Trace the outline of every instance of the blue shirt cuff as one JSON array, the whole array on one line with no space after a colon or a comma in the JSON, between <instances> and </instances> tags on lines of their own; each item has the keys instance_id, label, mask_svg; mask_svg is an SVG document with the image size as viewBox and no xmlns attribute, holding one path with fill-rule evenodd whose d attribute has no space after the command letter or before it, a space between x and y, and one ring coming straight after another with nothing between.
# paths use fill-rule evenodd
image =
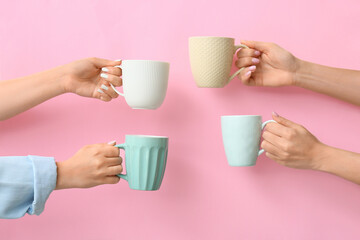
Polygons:
<instances>
[{"instance_id":1,"label":"blue shirt cuff","mask_svg":"<svg viewBox=\"0 0 360 240\"><path fill-rule=\"evenodd\" d=\"M33 202L27 212L30 214L40 215L43 211L45 207L45 204L49 196L56 186L57 176L57 167L54 158L50 157L33 156L28 156L31 161L33 166L34 182L33 181L34 187L34 198Z\"/></svg>"}]
</instances>

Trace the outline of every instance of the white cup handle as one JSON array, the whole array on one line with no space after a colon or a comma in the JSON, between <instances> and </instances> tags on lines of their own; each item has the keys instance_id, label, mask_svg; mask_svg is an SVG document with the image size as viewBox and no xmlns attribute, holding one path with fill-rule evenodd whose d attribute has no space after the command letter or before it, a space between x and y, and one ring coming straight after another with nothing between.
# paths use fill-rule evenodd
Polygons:
<instances>
[{"instance_id":1,"label":"white cup handle","mask_svg":"<svg viewBox=\"0 0 360 240\"><path fill-rule=\"evenodd\" d=\"M110 85L115 92L119 95L124 97L124 93L119 92L110 82ZM114 66L119 68L122 69L122 66L120 65L116 65L118 66Z\"/></svg>"},{"instance_id":2,"label":"white cup handle","mask_svg":"<svg viewBox=\"0 0 360 240\"><path fill-rule=\"evenodd\" d=\"M243 67L238 70L229 78L228 83L236 77L245 67ZM245 45L241 44L237 45L235 45L235 52L240 48L244 48L249 49L249 47Z\"/></svg>"},{"instance_id":3,"label":"white cup handle","mask_svg":"<svg viewBox=\"0 0 360 240\"><path fill-rule=\"evenodd\" d=\"M263 121L261 129L263 130L266 125L271 122L275 122L275 123L277 122L273 120L269 120L264 122ZM264 149L260 149L258 153L258 157L259 156L263 153L264 153L265 150Z\"/></svg>"}]
</instances>

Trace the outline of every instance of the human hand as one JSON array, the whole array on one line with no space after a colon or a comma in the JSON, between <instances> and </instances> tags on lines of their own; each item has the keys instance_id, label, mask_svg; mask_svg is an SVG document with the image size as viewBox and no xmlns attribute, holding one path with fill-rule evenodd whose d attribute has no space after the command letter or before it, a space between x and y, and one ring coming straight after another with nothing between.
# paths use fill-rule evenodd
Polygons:
<instances>
[{"instance_id":1,"label":"human hand","mask_svg":"<svg viewBox=\"0 0 360 240\"><path fill-rule=\"evenodd\" d=\"M121 69L115 66L120 64L120 61L113 61L104 59L96 58L87 58L85 59L81 59L59 67L56 69L61 72L62 72L63 76L64 88L66 92L72 92L77 94L81 96L88 97L97 98L107 102L114 98L118 97L118 94L111 88L110 83L115 86L122 86L122 80L120 77L122 73Z\"/></svg>"},{"instance_id":2,"label":"human hand","mask_svg":"<svg viewBox=\"0 0 360 240\"><path fill-rule=\"evenodd\" d=\"M245 85L254 86L269 86L274 87L283 86L287 86L295 84L295 76L300 60L295 57L288 51L273 43L250 41L242 41L241 43L249 47L249 49L242 48L237 54L236 66L240 68L245 67L245 69L237 76Z\"/></svg>"},{"instance_id":3,"label":"human hand","mask_svg":"<svg viewBox=\"0 0 360 240\"><path fill-rule=\"evenodd\" d=\"M88 188L103 184L115 184L119 182L120 178L116 175L121 173L123 169L122 166L122 159L119 155L119 149L114 146L115 142L107 144L99 144L89 145L82 148L72 157L65 161L61 162L56 162L57 166L57 180L56 189L75 188Z\"/></svg>"},{"instance_id":4,"label":"human hand","mask_svg":"<svg viewBox=\"0 0 360 240\"><path fill-rule=\"evenodd\" d=\"M322 143L306 129L302 126L273 113L273 119L278 123L271 122L266 125L263 135L263 140L261 146L266 152L266 156L280 164L291 168L310 169L320 169L320 158L326 146Z\"/></svg>"}]
</instances>

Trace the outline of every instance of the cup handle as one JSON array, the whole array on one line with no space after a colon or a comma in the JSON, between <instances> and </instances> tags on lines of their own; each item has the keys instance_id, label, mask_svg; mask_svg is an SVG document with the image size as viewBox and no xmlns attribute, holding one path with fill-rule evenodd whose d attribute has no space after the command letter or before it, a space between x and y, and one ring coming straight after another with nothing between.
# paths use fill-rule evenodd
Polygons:
<instances>
[{"instance_id":1,"label":"cup handle","mask_svg":"<svg viewBox=\"0 0 360 240\"><path fill-rule=\"evenodd\" d=\"M231 77L230 75L230 79L229 77L227 84L228 83L236 77L244 68L243 66L242 68L241 68L235 72ZM240 48L244 48L249 49L249 47L245 45L241 44L237 45L235 45L235 52Z\"/></svg>"},{"instance_id":2,"label":"cup handle","mask_svg":"<svg viewBox=\"0 0 360 240\"><path fill-rule=\"evenodd\" d=\"M266 125L271 122L275 122L275 123L277 122L273 120L269 120L264 122L263 121L261 129L263 130ZM260 149L258 153L258 157L259 156L263 153L264 153L265 150L264 149Z\"/></svg>"},{"instance_id":3,"label":"cup handle","mask_svg":"<svg viewBox=\"0 0 360 240\"><path fill-rule=\"evenodd\" d=\"M115 92L119 95L124 97L124 93L119 92L110 82L110 85ZM118 66L114 66L119 68L122 69L122 66L120 65L116 65Z\"/></svg>"},{"instance_id":4,"label":"cup handle","mask_svg":"<svg viewBox=\"0 0 360 240\"><path fill-rule=\"evenodd\" d=\"M118 174L117 176L127 181L128 181L128 177L127 174ZM120 149L123 149L125 151L126 146L125 143L123 144L119 144L114 146L117 147Z\"/></svg>"}]
</instances>

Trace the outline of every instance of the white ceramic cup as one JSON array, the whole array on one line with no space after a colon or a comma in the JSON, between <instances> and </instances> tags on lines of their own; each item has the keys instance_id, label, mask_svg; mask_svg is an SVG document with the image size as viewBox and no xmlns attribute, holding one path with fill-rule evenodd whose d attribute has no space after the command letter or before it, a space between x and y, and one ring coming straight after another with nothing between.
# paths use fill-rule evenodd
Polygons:
<instances>
[{"instance_id":1,"label":"white ceramic cup","mask_svg":"<svg viewBox=\"0 0 360 240\"><path fill-rule=\"evenodd\" d=\"M165 98L167 89L170 63L164 62L148 60L123 60L121 65L117 66L122 69L123 93L118 91L111 85L114 90L120 95L124 97L129 106L134 109L156 109L161 106Z\"/></svg>"}]
</instances>

